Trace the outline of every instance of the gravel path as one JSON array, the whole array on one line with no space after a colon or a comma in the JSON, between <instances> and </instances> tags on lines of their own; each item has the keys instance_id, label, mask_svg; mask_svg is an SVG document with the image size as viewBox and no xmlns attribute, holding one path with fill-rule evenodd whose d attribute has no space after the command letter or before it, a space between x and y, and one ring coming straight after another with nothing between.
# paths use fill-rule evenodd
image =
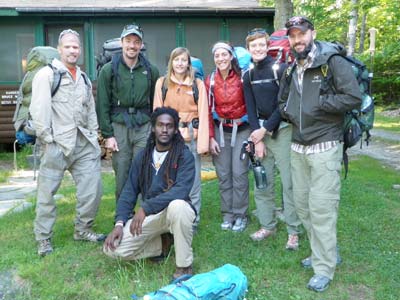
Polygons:
<instances>
[{"instance_id":1,"label":"gravel path","mask_svg":"<svg viewBox=\"0 0 400 300\"><path fill-rule=\"evenodd\" d=\"M363 142L362 148L360 150L360 145L356 145L350 149L348 151L349 156L360 155L366 155L378 160L387 165L392 167L396 170L400 170L400 134L398 133L387 131L375 129L371 131L371 140L368 146Z\"/></svg>"}]
</instances>

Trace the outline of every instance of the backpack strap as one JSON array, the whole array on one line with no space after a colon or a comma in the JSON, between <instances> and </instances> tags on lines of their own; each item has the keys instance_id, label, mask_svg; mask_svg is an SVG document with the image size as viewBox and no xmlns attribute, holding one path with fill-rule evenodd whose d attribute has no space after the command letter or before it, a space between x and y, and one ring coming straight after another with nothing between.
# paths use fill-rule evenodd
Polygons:
<instances>
[{"instance_id":1,"label":"backpack strap","mask_svg":"<svg viewBox=\"0 0 400 300\"><path fill-rule=\"evenodd\" d=\"M209 106L211 106L211 111L214 112L215 110L214 90L215 82L215 71L213 71L210 75L210 85L209 89L208 98Z\"/></svg>"},{"instance_id":2,"label":"backpack strap","mask_svg":"<svg viewBox=\"0 0 400 300\"><path fill-rule=\"evenodd\" d=\"M52 69L54 74L54 78L51 89L51 97L53 98L57 92L59 90L62 78L66 73L66 71L61 71L50 64L47 65ZM81 73L81 75L85 83L85 85L89 88L87 89L91 89L91 86L87 77L84 73Z\"/></svg>"},{"instance_id":3,"label":"backpack strap","mask_svg":"<svg viewBox=\"0 0 400 300\"><path fill-rule=\"evenodd\" d=\"M199 96L199 92L197 82L198 79L196 78L194 78L192 85L193 96L195 104L197 105L198 103ZM201 80L200 78L199 80Z\"/></svg>"},{"instance_id":4,"label":"backpack strap","mask_svg":"<svg viewBox=\"0 0 400 300\"><path fill-rule=\"evenodd\" d=\"M152 72L150 63L147 59L142 52L139 52L139 56L138 58L140 62L142 62L146 70L146 75L147 79L148 87L150 91L149 93L149 97L148 102L150 111L152 111L154 94L154 90L152 87Z\"/></svg>"},{"instance_id":5,"label":"backpack strap","mask_svg":"<svg viewBox=\"0 0 400 300\"><path fill-rule=\"evenodd\" d=\"M122 55L119 53L114 55L113 55L111 59L111 70L110 87L110 91L112 91L114 79L116 79L116 83L117 89L119 88L120 76L118 70L119 65L121 58Z\"/></svg>"},{"instance_id":6,"label":"backpack strap","mask_svg":"<svg viewBox=\"0 0 400 300\"><path fill-rule=\"evenodd\" d=\"M161 88L162 96L162 100L163 104L164 104L166 96L168 89L167 85L166 84L166 78L167 77L163 76Z\"/></svg>"},{"instance_id":7,"label":"backpack strap","mask_svg":"<svg viewBox=\"0 0 400 300\"><path fill-rule=\"evenodd\" d=\"M278 75L279 65L279 59L277 59L271 67L274 75L274 78L267 79L253 80L252 79L252 74L253 68L250 68L249 73L249 75L251 86L258 84L275 82L278 86L279 88L279 79Z\"/></svg>"}]
</instances>

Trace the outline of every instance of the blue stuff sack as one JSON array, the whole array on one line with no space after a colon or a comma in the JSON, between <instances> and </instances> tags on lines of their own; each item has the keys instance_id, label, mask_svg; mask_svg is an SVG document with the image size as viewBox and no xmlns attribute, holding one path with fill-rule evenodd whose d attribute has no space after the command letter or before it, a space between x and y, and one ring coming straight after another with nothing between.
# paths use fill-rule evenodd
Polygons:
<instances>
[{"instance_id":1,"label":"blue stuff sack","mask_svg":"<svg viewBox=\"0 0 400 300\"><path fill-rule=\"evenodd\" d=\"M218 299L231 300L240 300L244 299L248 287L247 278L238 267L230 264L225 264L225 265L212 271L195 275L189 279L184 281L176 280L172 283L156 291L144 296L142 300L214 300Z\"/></svg>"}]
</instances>

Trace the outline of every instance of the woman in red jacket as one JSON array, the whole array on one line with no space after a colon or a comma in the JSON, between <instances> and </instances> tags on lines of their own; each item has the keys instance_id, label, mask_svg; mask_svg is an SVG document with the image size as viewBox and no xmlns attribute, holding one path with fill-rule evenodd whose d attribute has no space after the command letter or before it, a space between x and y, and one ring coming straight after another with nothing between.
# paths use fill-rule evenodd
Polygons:
<instances>
[{"instance_id":1,"label":"woman in red jacket","mask_svg":"<svg viewBox=\"0 0 400 300\"><path fill-rule=\"evenodd\" d=\"M232 46L225 42L217 42L212 49L216 70L206 78L206 86L209 98L209 121L210 151L213 156L213 160L219 181L219 187L221 198L221 210L224 222L220 225L222 230L232 230L238 232L242 231L246 228L249 199L248 164L248 155L244 160L240 160L240 154L243 141L247 141L250 133L250 129L247 120L247 115L241 79L241 71Z\"/></svg>"}]
</instances>

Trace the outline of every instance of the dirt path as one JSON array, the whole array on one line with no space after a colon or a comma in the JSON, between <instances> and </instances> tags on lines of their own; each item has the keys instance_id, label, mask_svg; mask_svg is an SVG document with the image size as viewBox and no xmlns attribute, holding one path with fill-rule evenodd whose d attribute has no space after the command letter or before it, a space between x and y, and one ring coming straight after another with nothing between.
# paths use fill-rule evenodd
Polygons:
<instances>
[{"instance_id":1,"label":"dirt path","mask_svg":"<svg viewBox=\"0 0 400 300\"><path fill-rule=\"evenodd\" d=\"M364 142L361 149L359 145L357 145L348 150L349 156L360 155L366 155L378 160L387 165L392 167L396 170L400 171L400 134L388 131L374 129L371 132L371 141L368 146Z\"/></svg>"}]
</instances>

